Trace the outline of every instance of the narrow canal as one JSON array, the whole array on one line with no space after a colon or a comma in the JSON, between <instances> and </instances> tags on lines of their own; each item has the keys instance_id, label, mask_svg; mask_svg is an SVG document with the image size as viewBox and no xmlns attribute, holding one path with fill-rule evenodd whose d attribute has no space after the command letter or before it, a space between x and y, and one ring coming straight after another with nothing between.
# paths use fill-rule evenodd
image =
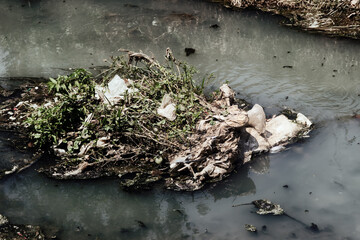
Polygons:
<instances>
[{"instance_id":1,"label":"narrow canal","mask_svg":"<svg viewBox=\"0 0 360 240\"><path fill-rule=\"evenodd\" d=\"M8 217L13 223L38 225L50 232L55 232L59 239L291 239L357 239L360 233L360 121L350 117L355 112L360 113L360 42L352 40L331 38L299 32L279 25L281 18L252 11L234 11L205 1L195 0L104 0L28 1L2 0L0 4L0 86L7 88L15 88L20 83L10 81L10 77L49 77L68 73L68 68L84 67L93 69L105 65L104 59L119 54L118 49L140 50L159 59L163 58L166 47L170 47L177 58L187 61L199 69L199 77L212 72L216 78L206 84L207 91L215 90L226 81L237 92L239 97L263 105L269 117L285 107L292 108L307 115L317 125L310 137L281 153L265 155L254 159L252 163L237 170L226 180L194 193L177 193L157 188L151 191L132 193L122 191L114 179L83 181L58 181L50 179L36 172L37 164L21 173L0 180L0 213ZM231 207L235 204L244 203L265 197L281 205L289 215L309 225L314 222L321 230L316 233L290 218L261 216L256 215L252 206ZM7 135L1 132L0 143L0 167L15 158L26 158L27 154L15 152L6 143ZM248 223L257 226L259 230L256 235L246 231L243 226ZM184 51L186 47L194 48L197 52L187 57Z\"/></svg>"}]
</instances>

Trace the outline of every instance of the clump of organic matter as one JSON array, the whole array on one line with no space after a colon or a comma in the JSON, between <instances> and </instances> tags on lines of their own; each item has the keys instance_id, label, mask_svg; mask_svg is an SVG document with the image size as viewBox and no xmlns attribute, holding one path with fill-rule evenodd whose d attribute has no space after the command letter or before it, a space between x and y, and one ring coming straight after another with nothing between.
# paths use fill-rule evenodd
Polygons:
<instances>
[{"instance_id":1,"label":"clump of organic matter","mask_svg":"<svg viewBox=\"0 0 360 240\"><path fill-rule=\"evenodd\" d=\"M123 186L127 188L142 188L162 179L164 175L168 175L169 164L167 160L170 155L189 147L189 141L188 137L196 131L196 125L200 119L204 119L208 114L203 104L205 98L202 93L205 77L201 82L200 86L195 85L193 77L196 72L194 68L175 59L170 49L167 49L166 60L165 64L161 64L154 59L142 53L127 51L127 56L112 57L110 65L104 72L96 76L83 69L78 69L68 75L50 79L47 84L21 88L21 101L17 98L7 99L3 105L4 111L12 114L10 118L1 119L3 127L20 131L27 136L26 145L30 148L55 155L56 164L39 170L52 177L62 179L80 179L95 178L105 176L116 176L120 178ZM119 93L116 101L109 100L106 91L112 91L111 83L116 78L124 83L124 91ZM162 114L169 102L173 109L173 118Z\"/></svg>"},{"instance_id":2,"label":"clump of organic matter","mask_svg":"<svg viewBox=\"0 0 360 240\"><path fill-rule=\"evenodd\" d=\"M37 239L39 240L48 239L43 233L39 226L25 225L16 225L9 223L8 219L4 216L0 214L0 239L10 239L14 240L29 239Z\"/></svg>"},{"instance_id":3,"label":"clump of organic matter","mask_svg":"<svg viewBox=\"0 0 360 240\"><path fill-rule=\"evenodd\" d=\"M195 86L193 80L194 68L184 63L172 61L163 66L154 60L138 67L137 65L143 55L136 55L132 53L131 57L134 57L135 64L130 64L122 57L113 57L111 66L97 79L83 69L79 69L67 76L60 76L56 79L51 78L48 84L49 98L39 107L32 109L34 113L29 116L25 122L31 138L36 146L41 147L52 146L57 154L65 159L78 161L89 160L96 162L108 159L111 155L108 149L112 148L123 154L141 156L146 160L155 160L159 163L169 153L179 149L181 144L186 144L186 137L193 132L196 123L203 114L203 108L199 103L199 97L202 93L202 87ZM119 75L129 82L128 87L134 91L125 93L121 100L115 104L111 104L96 97L95 90L96 85L106 85L115 75ZM161 104L164 95L168 95L176 105L176 119L171 121L158 115L156 110ZM107 151L102 151L103 147Z\"/></svg>"},{"instance_id":4,"label":"clump of organic matter","mask_svg":"<svg viewBox=\"0 0 360 240\"><path fill-rule=\"evenodd\" d=\"M283 115L266 120L263 108L257 104L250 110L246 112L235 98L235 93L227 84L223 84L218 92L213 94L211 99L207 99L202 92L206 78L202 79L200 86L194 84L194 68L175 59L170 49L166 49L166 63L162 64L145 54L125 50L127 57L112 57L110 66L99 75L95 76L83 69L78 69L68 75L50 79L49 83L23 87L19 93L21 99L9 96L7 91L1 92L6 100L1 105L3 115L0 119L1 127L21 132L25 137L26 147L49 153L56 162L39 170L51 177L61 179L85 179L103 177L119 177L122 186L128 189L148 188L153 184L163 179L167 188L191 191L198 190L208 182L219 181L228 176L237 164L243 164L251 159L252 154L266 152L275 146L288 144L301 132L309 132L312 124L306 117L299 113L294 123ZM280 132L277 125L283 125Z\"/></svg>"},{"instance_id":5,"label":"clump of organic matter","mask_svg":"<svg viewBox=\"0 0 360 240\"><path fill-rule=\"evenodd\" d=\"M48 85L48 89L49 93L53 99L50 99L39 107L35 106L34 111L27 119L25 123L28 125L29 135L36 146L41 147L57 144L61 141L63 142L68 132L72 132L79 127L85 117L94 110L94 104L99 103L94 99L95 93L95 82L91 77L90 73L83 69L79 69L67 76L60 76L56 79L50 78Z\"/></svg>"}]
</instances>

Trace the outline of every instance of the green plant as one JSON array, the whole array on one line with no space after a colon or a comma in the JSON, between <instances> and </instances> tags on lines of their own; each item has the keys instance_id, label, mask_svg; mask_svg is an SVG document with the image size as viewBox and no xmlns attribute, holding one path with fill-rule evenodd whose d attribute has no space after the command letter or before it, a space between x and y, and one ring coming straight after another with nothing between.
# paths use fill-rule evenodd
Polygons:
<instances>
[{"instance_id":1,"label":"green plant","mask_svg":"<svg viewBox=\"0 0 360 240\"><path fill-rule=\"evenodd\" d=\"M30 138L34 141L35 145L42 147L59 143L59 140L65 137L68 131L69 132L75 131L82 123L87 114L88 114L92 111L93 107L95 92L95 83L91 76L92 75L83 69L79 69L67 76L60 76L56 79L50 78L48 85L49 91L55 99L49 106L44 105L34 110L33 114L30 115L26 121L29 131Z\"/></svg>"},{"instance_id":2,"label":"green plant","mask_svg":"<svg viewBox=\"0 0 360 240\"><path fill-rule=\"evenodd\" d=\"M201 86L195 86L193 79L196 70L192 67L185 63L174 63L170 61L167 65L151 64L140 66L130 65L121 57L116 57L104 78L105 79L110 79L116 74L133 80L133 87L139 90L130 95L126 95L121 108L114 112L112 116L113 122L111 129L115 131L122 131L126 130L128 135L138 136L137 139L148 140L151 142L162 142L175 145L179 141L184 143L187 135L193 132L196 124L203 114L203 108L199 101L199 95L202 95L204 78ZM158 115L156 110L160 106L162 99L165 94L169 94L176 105L176 120L170 121Z\"/></svg>"},{"instance_id":3,"label":"green plant","mask_svg":"<svg viewBox=\"0 0 360 240\"><path fill-rule=\"evenodd\" d=\"M77 101L86 100L93 98L95 93L95 82L90 73L83 69L76 69L74 72L67 76L60 76L56 79L50 78L48 85L49 92L59 96L62 98L70 98Z\"/></svg>"},{"instance_id":4,"label":"green plant","mask_svg":"<svg viewBox=\"0 0 360 240\"><path fill-rule=\"evenodd\" d=\"M204 109L200 103L205 79L200 86L195 86L193 77L197 70L187 64L173 61L169 61L164 66L155 61L147 64L130 64L121 57L114 57L110 66L101 76L104 87L117 73L124 79L131 79L129 88L136 88L136 91L126 92L121 101L114 105L95 99L95 82L93 76L81 68L67 76L60 76L56 79L49 79L48 88L53 100L50 107L45 104L36 110L27 120L29 133L35 144L40 147L57 145L66 150L68 154L72 155L74 159L78 159L77 154L81 151L81 147L89 144L96 143L98 139L106 137L112 140L109 148L136 152L140 154L151 155L158 163L171 152L179 149L181 144L187 144L187 136L194 132L196 124L204 115ZM157 111L165 94L169 94L176 107L176 119L172 121L158 115ZM104 158L100 149L91 152L91 159Z\"/></svg>"}]
</instances>

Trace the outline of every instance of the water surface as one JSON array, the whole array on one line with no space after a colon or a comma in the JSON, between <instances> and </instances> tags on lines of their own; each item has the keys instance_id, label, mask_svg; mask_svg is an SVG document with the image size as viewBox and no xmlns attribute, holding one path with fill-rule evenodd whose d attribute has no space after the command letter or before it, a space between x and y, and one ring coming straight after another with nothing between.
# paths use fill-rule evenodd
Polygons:
<instances>
[{"instance_id":1,"label":"water surface","mask_svg":"<svg viewBox=\"0 0 360 240\"><path fill-rule=\"evenodd\" d=\"M360 110L360 77L359 61L360 43L351 40L330 38L300 32L278 25L279 18L254 12L243 12L233 11L211 3L193 0L123 1L108 0L104 1L85 0L47 1L15 1L5 0L0 3L0 84L4 87L14 87L15 83L8 81L9 77L23 76L46 77L67 73L67 68L81 67L92 68L106 64L103 60L118 54L118 48L140 50L159 59L163 58L166 47L170 47L177 58L185 60L199 68L199 78L212 71L216 79L207 83L207 90L214 90L227 81L243 99L263 105L268 115L275 114L285 106L295 109L310 117L318 125L311 137L281 153L268 155L255 159L254 163L241 168L227 180L194 193L176 193L157 188L152 191L140 193L130 193L122 191L115 180L79 181L58 181L49 179L36 173L36 166L20 174L11 176L0 181L0 212L16 223L38 224L49 230L58 231L57 235L62 239L251 239L357 239L360 232L360 188L360 165L358 158L360 151L360 121L347 117ZM288 214L306 224L317 223L321 233L314 233L300 223L285 217L258 217L251 206L231 208L233 204L245 203L260 198L267 198L282 205ZM0 146L0 159L4 162L17 155L1 139ZM257 234L245 232L243 225L248 223L257 226L260 230ZM196 53L186 58L184 47L196 48ZM219 29L209 28L214 24L219 24ZM265 224L267 230L261 230Z\"/></svg>"}]
</instances>

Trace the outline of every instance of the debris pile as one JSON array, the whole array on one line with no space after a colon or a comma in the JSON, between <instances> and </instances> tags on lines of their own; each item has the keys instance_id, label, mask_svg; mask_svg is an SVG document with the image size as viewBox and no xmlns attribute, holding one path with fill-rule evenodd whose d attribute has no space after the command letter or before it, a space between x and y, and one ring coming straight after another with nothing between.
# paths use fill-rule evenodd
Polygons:
<instances>
[{"instance_id":1,"label":"debris pile","mask_svg":"<svg viewBox=\"0 0 360 240\"><path fill-rule=\"evenodd\" d=\"M253 0L213 0L211 1L221 2L227 6L244 9L249 8L253 8L272 13L284 16L289 20L283 24L290 26L298 27L306 31L322 33L333 36L341 36L358 39L360 38L360 32L359 28L360 16L359 12L360 8L360 0L354 0L337 1L327 0L323 1L311 0L303 0L299 1L291 0L269 0L265 1Z\"/></svg>"},{"instance_id":2,"label":"debris pile","mask_svg":"<svg viewBox=\"0 0 360 240\"><path fill-rule=\"evenodd\" d=\"M255 104L252 109L247 112L237 106L234 91L225 84L220 87L220 94L216 96L212 103L201 101L202 105L211 113L206 118L199 121L196 128L196 132L189 137L190 147L169 157L170 168L175 177L170 178L167 183L169 187L178 190L196 190L201 188L207 180L213 181L220 180L228 175L232 171L236 164L243 164L250 161L253 154L265 153L274 148L279 148L284 149L287 144L291 143L299 138L307 136L310 130L312 123L302 114L298 113L298 118L294 121L290 120L284 115L274 116L273 118L266 120L263 108L259 105ZM188 172L177 177L175 173L184 172Z\"/></svg>"},{"instance_id":3,"label":"debris pile","mask_svg":"<svg viewBox=\"0 0 360 240\"><path fill-rule=\"evenodd\" d=\"M168 189L193 191L202 188L206 182L218 181L229 175L236 165L240 165L250 161L252 155L267 152L274 148L279 149L308 133L312 124L304 115L298 113L296 119L291 120L283 114L266 120L263 108L256 103L250 111L243 110L236 101L234 91L226 84L222 85L219 92L207 99L202 92L202 88L194 85L192 77L195 72L193 68L176 60L167 48L167 65L162 65L154 59L144 54L128 51L128 61L121 57L113 58L112 65L96 78L82 68L67 76L60 76L56 79L50 79L48 85L42 84L36 87L39 94L30 94L24 91L19 95L23 98L10 98L2 104L2 112L13 111L12 118L1 118L1 127L20 130L27 135L27 145L43 151L50 151L56 162L39 170L51 177L61 179L83 179L113 176L120 177L122 186L130 188L145 188L162 179Z\"/></svg>"},{"instance_id":4,"label":"debris pile","mask_svg":"<svg viewBox=\"0 0 360 240\"><path fill-rule=\"evenodd\" d=\"M252 201L253 205L258 208L258 211L256 213L260 215L269 215L267 214L276 215L282 215L284 214L284 210L280 207L280 205L272 203L271 201L264 199L259 199L261 200L256 200Z\"/></svg>"},{"instance_id":5,"label":"debris pile","mask_svg":"<svg viewBox=\"0 0 360 240\"><path fill-rule=\"evenodd\" d=\"M244 228L245 226L245 230L249 231L250 232L257 232L257 228L253 225L249 224L245 224Z\"/></svg>"},{"instance_id":6,"label":"debris pile","mask_svg":"<svg viewBox=\"0 0 360 240\"><path fill-rule=\"evenodd\" d=\"M315 233L319 233L320 231L319 227L314 222L309 225L298 219L291 216L287 214L281 206L270 201L266 199L258 199L260 200L255 200L249 203L246 203L234 205L231 207L235 207L247 205L254 205L258 210L255 212L259 215L262 215L285 216L298 223L305 227L307 229ZM250 224L245 224L245 229L248 231L253 232L257 232L257 231L256 227ZM266 230L266 226L264 225L262 230Z\"/></svg>"},{"instance_id":7,"label":"debris pile","mask_svg":"<svg viewBox=\"0 0 360 240\"><path fill-rule=\"evenodd\" d=\"M8 219L4 216L0 214L0 239L10 239L14 240L33 239L37 239L39 240L46 239L45 235L41 231L40 227L36 226L28 225L16 225L9 223Z\"/></svg>"}]
</instances>

